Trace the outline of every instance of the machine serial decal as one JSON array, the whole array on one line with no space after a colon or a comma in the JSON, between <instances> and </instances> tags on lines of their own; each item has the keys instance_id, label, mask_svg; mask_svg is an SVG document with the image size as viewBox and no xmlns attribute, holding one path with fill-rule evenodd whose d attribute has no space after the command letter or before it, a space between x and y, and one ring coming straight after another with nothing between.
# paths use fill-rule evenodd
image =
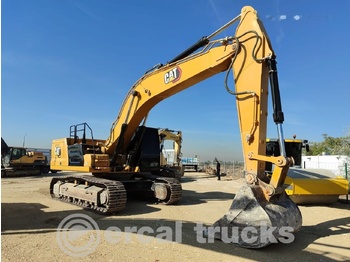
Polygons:
<instances>
[{"instance_id":1,"label":"machine serial decal","mask_svg":"<svg viewBox=\"0 0 350 262\"><path fill-rule=\"evenodd\" d=\"M166 73L165 72L164 79L165 84L167 84L171 82L172 83L174 83L178 81L181 77L182 69L181 71L180 67L176 67L174 68Z\"/></svg>"}]
</instances>

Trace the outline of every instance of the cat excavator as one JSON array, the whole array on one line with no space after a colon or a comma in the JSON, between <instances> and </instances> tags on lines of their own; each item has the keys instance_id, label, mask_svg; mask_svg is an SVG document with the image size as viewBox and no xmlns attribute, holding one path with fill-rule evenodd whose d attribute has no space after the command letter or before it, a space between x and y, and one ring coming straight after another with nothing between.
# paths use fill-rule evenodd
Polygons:
<instances>
[{"instance_id":1,"label":"cat excavator","mask_svg":"<svg viewBox=\"0 0 350 262\"><path fill-rule=\"evenodd\" d=\"M208 36L202 38L196 43L165 64L159 64L149 70L131 87L111 128L109 137L105 140L93 138L92 129L86 124L71 126L70 137L53 140L52 145L51 170L55 170L84 172L89 174L73 175L52 178L50 185L50 191L52 198L80 206L104 214L113 214L125 208L127 198L136 195L151 197L164 204L175 204L181 199L182 189L180 182L167 170L162 169L159 158L160 148L158 129L146 127L147 115L156 104L202 81L220 73L224 72L224 86L229 94L235 97L238 115L245 167L246 184L237 193L228 212L211 226L217 230L204 232L205 236L223 240L242 247L251 248L260 248L284 237L285 227L288 227L291 234L299 229L302 223L302 217L297 205L286 195L283 185L289 168L293 162L292 158L286 155L282 125L284 121L277 74L276 57L267 34L254 8L245 5L240 14ZM281 151L279 156L266 156L266 144L268 97L271 93L273 108L273 119L275 123ZM272 174L266 175L265 163L271 163L275 166ZM229 88L228 77L232 70L235 88ZM255 238L245 239L247 226ZM234 34L226 30L235 24L237 26ZM222 38L218 37L224 30L227 36Z\"/></svg>"}]
</instances>

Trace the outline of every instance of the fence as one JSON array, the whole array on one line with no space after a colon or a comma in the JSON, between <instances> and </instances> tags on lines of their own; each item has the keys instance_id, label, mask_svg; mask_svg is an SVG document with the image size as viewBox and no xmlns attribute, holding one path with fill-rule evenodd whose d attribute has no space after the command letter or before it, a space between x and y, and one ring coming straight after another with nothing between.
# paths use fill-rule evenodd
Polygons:
<instances>
[{"instance_id":1,"label":"fence","mask_svg":"<svg viewBox=\"0 0 350 262\"><path fill-rule=\"evenodd\" d=\"M327 169L333 172L336 176L340 176L350 180L350 164L346 162L338 163L340 162L324 162L320 161L316 162L307 161L303 161L303 165L302 168L310 168L323 169ZM244 161L221 161L221 173L234 177L239 178L244 177ZM212 162L199 163L199 170L211 175L216 175L216 164Z\"/></svg>"},{"instance_id":2,"label":"fence","mask_svg":"<svg viewBox=\"0 0 350 262\"><path fill-rule=\"evenodd\" d=\"M220 161L221 167L220 165L220 170L222 174L228 176L236 178L240 178L244 177L244 172L243 174L244 166L244 162L242 161ZM216 163L209 162L205 162L200 164L200 169L204 172L211 175L215 175L216 173Z\"/></svg>"}]
</instances>

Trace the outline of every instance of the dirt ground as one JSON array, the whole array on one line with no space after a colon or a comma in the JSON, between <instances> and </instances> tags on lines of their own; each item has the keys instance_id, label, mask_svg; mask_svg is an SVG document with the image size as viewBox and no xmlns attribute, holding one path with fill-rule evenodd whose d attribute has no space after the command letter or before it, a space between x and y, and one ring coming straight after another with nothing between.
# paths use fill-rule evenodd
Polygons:
<instances>
[{"instance_id":1,"label":"dirt ground","mask_svg":"<svg viewBox=\"0 0 350 262\"><path fill-rule=\"evenodd\" d=\"M226 213L238 188L243 184L242 179L230 179L224 176L221 181L204 173L187 172L182 182L183 197L178 205L172 206L159 205L135 200L129 201L125 210L114 216L106 216L98 215L75 206L52 200L49 194L49 185L52 175L41 177L3 178L1 189L1 253L2 261L74 261L81 258L87 261L350 261L350 204L338 202L330 206L299 206L303 216L303 225L300 231L295 234L295 240L289 244L273 244L261 249L245 249L217 240L213 243L203 243L196 233L196 227L201 223L205 226L209 226ZM135 230L145 229L141 235ZM69 227L75 231L62 230ZM170 238L164 233L171 234Z\"/></svg>"}]
</instances>

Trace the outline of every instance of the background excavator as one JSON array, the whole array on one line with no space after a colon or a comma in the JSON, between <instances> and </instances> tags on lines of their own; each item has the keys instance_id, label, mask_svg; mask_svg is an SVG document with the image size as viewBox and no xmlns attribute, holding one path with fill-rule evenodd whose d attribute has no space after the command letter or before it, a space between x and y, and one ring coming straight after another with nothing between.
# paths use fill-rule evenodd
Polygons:
<instances>
[{"instance_id":1,"label":"background excavator","mask_svg":"<svg viewBox=\"0 0 350 262\"><path fill-rule=\"evenodd\" d=\"M41 152L36 152L32 150L28 150L26 147L8 146L3 138L1 138L1 177L11 177L18 176L35 175L39 175L50 172L50 164L46 156Z\"/></svg>"},{"instance_id":2,"label":"background excavator","mask_svg":"<svg viewBox=\"0 0 350 262\"><path fill-rule=\"evenodd\" d=\"M170 168L170 172L175 173L174 177L180 180L184 173L184 169L181 163L181 156L182 136L182 132L180 131L171 130L166 128L159 128L160 148L161 153L160 156L160 166L163 168ZM171 142L171 145L168 143Z\"/></svg>"},{"instance_id":3,"label":"background excavator","mask_svg":"<svg viewBox=\"0 0 350 262\"><path fill-rule=\"evenodd\" d=\"M291 234L301 228L302 220L301 214L297 206L286 194L283 185L292 159L286 155L282 125L284 118L279 89L275 56L266 32L254 9L249 6L244 6L239 15L208 36L203 38L164 65L160 64L147 71L130 89L111 128L109 137L105 140L93 138L92 131L87 124L71 126L70 137L53 140L52 147L51 169L87 172L93 174L65 176L53 178L50 185L50 192L53 198L71 203L104 214L114 213L125 208L127 196L139 195L152 197L161 203L174 204L180 200L182 193L181 184L168 169L164 170L159 163L160 147L158 129L145 126L149 111L159 102L219 73L226 71L224 84L229 94L235 97L236 101L245 167L246 185L242 187L236 195L230 208L226 214L213 224L214 232L206 232L205 235L226 241L242 247L258 248L271 244L273 240L283 238L283 228L288 226ZM276 126L281 151L279 156L266 156L266 149L268 93L272 93L273 117ZM235 35L227 33L227 37L215 39L216 36L238 21ZM246 227L253 228L256 235L253 241L247 241L241 236ZM228 87L228 76L232 69L235 86L234 90ZM268 176L265 169L266 161L274 164L274 171ZM266 231L272 236L266 237ZM271 90L267 91L269 82Z\"/></svg>"}]
</instances>

